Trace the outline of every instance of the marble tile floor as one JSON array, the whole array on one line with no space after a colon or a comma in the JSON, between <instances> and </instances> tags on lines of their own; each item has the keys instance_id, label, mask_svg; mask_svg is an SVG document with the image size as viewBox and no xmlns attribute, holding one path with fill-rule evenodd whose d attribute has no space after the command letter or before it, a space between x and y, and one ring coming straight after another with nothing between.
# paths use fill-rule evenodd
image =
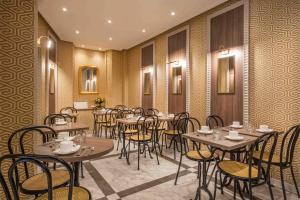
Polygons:
<instances>
[{"instance_id":1,"label":"marble tile floor","mask_svg":"<svg viewBox=\"0 0 300 200\"><path fill-rule=\"evenodd\" d=\"M188 159L184 158L177 186L174 185L175 176L178 168L179 155L178 153L175 161L173 158L173 151L168 149L164 149L162 157L159 157L160 165L157 164L156 158L154 153L152 154L153 160L148 156L145 158L141 155L140 164L140 170L137 170L137 151L132 147L133 152L130 155L130 165L127 165L125 158L119 159L120 148L117 152L115 144L115 149L104 157L94 160L84 162L84 172L85 178L80 180L80 184L90 190L92 195L92 199L97 200L117 200L121 199L126 200L187 200L194 199L198 183L197 176L197 163ZM253 190L256 199L261 200L270 199L268 189L264 186L260 186ZM223 195L217 189L217 199L222 199L226 200L233 199L233 192L232 188L226 188ZM274 195L277 200L283 199L281 191L279 188L273 188ZM292 193L288 193L288 200L298 199L296 195ZM214 186L213 178L209 186L210 191L213 192ZM208 195L202 192L202 199L208 199ZM240 199L238 194L236 199ZM212 164L210 168L212 170L213 166Z\"/></svg>"}]
</instances>

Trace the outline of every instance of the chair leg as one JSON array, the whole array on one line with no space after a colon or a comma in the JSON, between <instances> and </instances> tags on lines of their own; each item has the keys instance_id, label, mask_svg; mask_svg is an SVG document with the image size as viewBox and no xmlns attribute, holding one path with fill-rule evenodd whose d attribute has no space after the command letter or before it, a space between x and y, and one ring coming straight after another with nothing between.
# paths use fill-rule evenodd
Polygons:
<instances>
[{"instance_id":1,"label":"chair leg","mask_svg":"<svg viewBox=\"0 0 300 200\"><path fill-rule=\"evenodd\" d=\"M183 155L181 153L180 158L180 160L178 166L178 168L175 180L174 185L178 184L177 183L178 178L179 174L182 161L182 159ZM198 170L199 170L199 169L198 168Z\"/></svg>"},{"instance_id":2,"label":"chair leg","mask_svg":"<svg viewBox=\"0 0 300 200\"><path fill-rule=\"evenodd\" d=\"M158 156L158 152L156 147L156 143L154 143L154 148L156 155L158 165L160 165Z\"/></svg>"},{"instance_id":3,"label":"chair leg","mask_svg":"<svg viewBox=\"0 0 300 200\"><path fill-rule=\"evenodd\" d=\"M233 199L236 199L236 191L237 185L236 184L236 180L234 180L234 195Z\"/></svg>"},{"instance_id":4,"label":"chair leg","mask_svg":"<svg viewBox=\"0 0 300 200\"><path fill-rule=\"evenodd\" d=\"M138 140L138 169L139 171L139 167L140 157L140 142Z\"/></svg>"},{"instance_id":5,"label":"chair leg","mask_svg":"<svg viewBox=\"0 0 300 200\"><path fill-rule=\"evenodd\" d=\"M274 200L274 194L273 196L272 186L270 180L270 178L268 178L267 183L269 189L271 200Z\"/></svg>"},{"instance_id":6,"label":"chair leg","mask_svg":"<svg viewBox=\"0 0 300 200\"><path fill-rule=\"evenodd\" d=\"M280 167L281 182L282 186L284 200L287 200L286 194L284 181L283 168Z\"/></svg>"},{"instance_id":7,"label":"chair leg","mask_svg":"<svg viewBox=\"0 0 300 200\"><path fill-rule=\"evenodd\" d=\"M298 187L294 173L292 164L290 168L291 170L291 172L295 187L297 192L298 198L300 198L300 195Z\"/></svg>"},{"instance_id":8,"label":"chair leg","mask_svg":"<svg viewBox=\"0 0 300 200\"><path fill-rule=\"evenodd\" d=\"M243 195L239 181L237 181L237 189L241 198L243 199L241 200L245 200L245 199Z\"/></svg>"},{"instance_id":9,"label":"chair leg","mask_svg":"<svg viewBox=\"0 0 300 200\"><path fill-rule=\"evenodd\" d=\"M216 198L217 185L217 181L218 177L217 179L218 174L218 170L216 170L215 175L215 179L214 188L214 192L213 199L215 200Z\"/></svg>"},{"instance_id":10,"label":"chair leg","mask_svg":"<svg viewBox=\"0 0 300 200\"><path fill-rule=\"evenodd\" d=\"M83 162L81 162L81 178L86 178L84 177L83 166Z\"/></svg>"}]
</instances>

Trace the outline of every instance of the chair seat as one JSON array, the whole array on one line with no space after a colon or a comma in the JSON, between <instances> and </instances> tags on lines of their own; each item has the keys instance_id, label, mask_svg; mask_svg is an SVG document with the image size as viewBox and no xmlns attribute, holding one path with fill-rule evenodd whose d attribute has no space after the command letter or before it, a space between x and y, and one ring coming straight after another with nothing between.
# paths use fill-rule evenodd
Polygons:
<instances>
[{"instance_id":1,"label":"chair seat","mask_svg":"<svg viewBox=\"0 0 300 200\"><path fill-rule=\"evenodd\" d=\"M24 191L24 193L35 193L39 191L44 191L48 189L47 176L45 173L39 173L25 180L21 185L22 191ZM65 170L53 170L51 171L52 179L52 184L54 188L57 187L61 186L65 184L69 181L70 175L69 177L69 172Z\"/></svg>"},{"instance_id":2,"label":"chair seat","mask_svg":"<svg viewBox=\"0 0 300 200\"><path fill-rule=\"evenodd\" d=\"M169 135L178 135L178 134L177 130L166 130L165 129L164 134Z\"/></svg>"},{"instance_id":3,"label":"chair seat","mask_svg":"<svg viewBox=\"0 0 300 200\"><path fill-rule=\"evenodd\" d=\"M141 135L134 135L130 137L130 140L137 141L147 141L151 140L151 137L149 135L145 135L139 134Z\"/></svg>"},{"instance_id":4,"label":"chair seat","mask_svg":"<svg viewBox=\"0 0 300 200\"><path fill-rule=\"evenodd\" d=\"M116 123L104 123L104 125L102 126L108 127L112 127L116 126Z\"/></svg>"},{"instance_id":5,"label":"chair seat","mask_svg":"<svg viewBox=\"0 0 300 200\"><path fill-rule=\"evenodd\" d=\"M273 154L272 161L271 163L274 164L280 164L280 156L277 154ZM269 160L270 153L269 152L265 152L264 151L263 156L262 158L263 162L267 163ZM260 158L260 156L261 152L259 151L254 151L253 154L253 158L259 160Z\"/></svg>"},{"instance_id":6,"label":"chair seat","mask_svg":"<svg viewBox=\"0 0 300 200\"><path fill-rule=\"evenodd\" d=\"M193 151L186 152L188 153L186 155L189 159L199 161L197 160L201 160L204 158L200 157L200 156L197 150L193 150ZM211 159L214 158L218 158L218 154L214 153L213 157L212 154L210 151L206 150L200 150L201 155L205 158L207 159L211 158ZM212 158L211 157L212 155Z\"/></svg>"},{"instance_id":7,"label":"chair seat","mask_svg":"<svg viewBox=\"0 0 300 200\"><path fill-rule=\"evenodd\" d=\"M72 200L87 200L91 199L91 196L88 190L82 187L73 187L73 191ZM68 200L69 187L60 187L62 188L54 189L53 192L53 200ZM36 200L48 200L48 193L45 193L37 198Z\"/></svg>"},{"instance_id":8,"label":"chair seat","mask_svg":"<svg viewBox=\"0 0 300 200\"><path fill-rule=\"evenodd\" d=\"M126 131L125 129L125 134L133 134L138 133L138 130L134 129L127 129Z\"/></svg>"},{"instance_id":9,"label":"chair seat","mask_svg":"<svg viewBox=\"0 0 300 200\"><path fill-rule=\"evenodd\" d=\"M218 163L218 167L224 172L229 175L241 178L249 179L249 166L248 164L235 161L227 160L223 160ZM253 179L258 178L258 170L256 167L252 167L251 172L251 178Z\"/></svg>"},{"instance_id":10,"label":"chair seat","mask_svg":"<svg viewBox=\"0 0 300 200\"><path fill-rule=\"evenodd\" d=\"M165 128L159 127L157 127L157 129L158 131L165 130ZM154 128L156 127L149 127L148 130L152 130L151 131L156 129Z\"/></svg>"}]
</instances>

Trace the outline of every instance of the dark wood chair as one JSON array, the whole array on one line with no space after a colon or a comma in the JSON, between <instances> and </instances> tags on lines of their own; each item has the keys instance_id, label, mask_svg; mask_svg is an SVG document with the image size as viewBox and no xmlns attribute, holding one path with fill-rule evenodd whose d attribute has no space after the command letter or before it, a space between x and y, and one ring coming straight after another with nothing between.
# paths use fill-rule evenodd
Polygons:
<instances>
[{"instance_id":1,"label":"dark wood chair","mask_svg":"<svg viewBox=\"0 0 300 200\"><path fill-rule=\"evenodd\" d=\"M30 127L22 128L15 131L11 134L8 141L8 145L9 153L12 155L20 153L21 154L28 154L33 153L25 149L25 139L28 137L41 137L42 143L48 142L52 139L56 138L57 136L55 132L51 127L45 126L32 126ZM24 163L24 168L16 168L16 177L18 180L20 172L25 175L25 179L20 185L20 191L25 194L36 195L43 193L47 191L47 182L46 178L43 173L37 174L30 177L27 163ZM54 188L60 187L64 185L69 181L70 177L67 171L61 169L59 170L51 170L52 177L54 177L52 184Z\"/></svg>"},{"instance_id":2,"label":"dark wood chair","mask_svg":"<svg viewBox=\"0 0 300 200\"><path fill-rule=\"evenodd\" d=\"M77 122L77 118L78 110L76 108L72 107L65 107L60 110L60 114L67 114L71 116L72 120L72 122L76 122L75 123Z\"/></svg>"},{"instance_id":3,"label":"dark wood chair","mask_svg":"<svg viewBox=\"0 0 300 200\"><path fill-rule=\"evenodd\" d=\"M72 117L70 115L66 114L62 114L58 113L60 114L51 114L45 117L44 121L44 125L46 125L50 126L55 125L56 121L58 120L62 120L66 122L72 122Z\"/></svg>"},{"instance_id":4,"label":"dark wood chair","mask_svg":"<svg viewBox=\"0 0 300 200\"><path fill-rule=\"evenodd\" d=\"M0 158L0 181L7 200L20 200L19 185L22 185L19 178L14 178L19 176L14 173L20 169L19 165L26 165L30 164L37 167L41 169L42 172L34 175L28 179L39 176L42 174L45 180L41 182L37 180L35 181L35 185L39 185L45 188L43 191L43 194L37 195L35 199L38 200L66 199L71 200L75 197L82 200L91 200L91 194L86 188L82 187L74 187L74 173L70 165L64 161L56 157L50 156L37 155L29 154L26 155L22 154L13 154L9 155L6 155ZM69 177L67 182L68 186L62 186L58 187L54 183L64 178L60 176L55 176L52 171L48 168L47 163L49 162L55 162L60 164L64 167L68 177ZM10 166L8 170L8 180L6 181L2 172L2 164L6 161L12 161ZM12 193L9 193L11 189Z\"/></svg>"},{"instance_id":5,"label":"dark wood chair","mask_svg":"<svg viewBox=\"0 0 300 200\"><path fill-rule=\"evenodd\" d=\"M206 120L206 125L209 126L210 129L214 129L216 127L224 127L224 123L222 118L220 116L216 115L211 115L207 117Z\"/></svg>"}]
</instances>

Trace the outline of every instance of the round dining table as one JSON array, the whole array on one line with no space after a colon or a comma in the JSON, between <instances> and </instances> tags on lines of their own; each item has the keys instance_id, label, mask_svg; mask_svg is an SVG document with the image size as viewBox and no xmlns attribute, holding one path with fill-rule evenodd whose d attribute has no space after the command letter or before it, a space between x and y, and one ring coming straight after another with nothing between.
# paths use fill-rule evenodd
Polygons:
<instances>
[{"instance_id":1,"label":"round dining table","mask_svg":"<svg viewBox=\"0 0 300 200\"><path fill-rule=\"evenodd\" d=\"M76 152L71 154L65 155L58 155L53 152L55 149L55 141L48 142L43 144L37 145L34 146L34 152L35 154L56 156L61 159L74 165L75 176L74 179L74 184L75 186L79 186L79 172L80 162L84 161L98 158L103 156L107 154L113 150L114 146L113 140L111 139L104 139L91 137L87 137L84 145L82 145L80 149Z\"/></svg>"}]
</instances>

